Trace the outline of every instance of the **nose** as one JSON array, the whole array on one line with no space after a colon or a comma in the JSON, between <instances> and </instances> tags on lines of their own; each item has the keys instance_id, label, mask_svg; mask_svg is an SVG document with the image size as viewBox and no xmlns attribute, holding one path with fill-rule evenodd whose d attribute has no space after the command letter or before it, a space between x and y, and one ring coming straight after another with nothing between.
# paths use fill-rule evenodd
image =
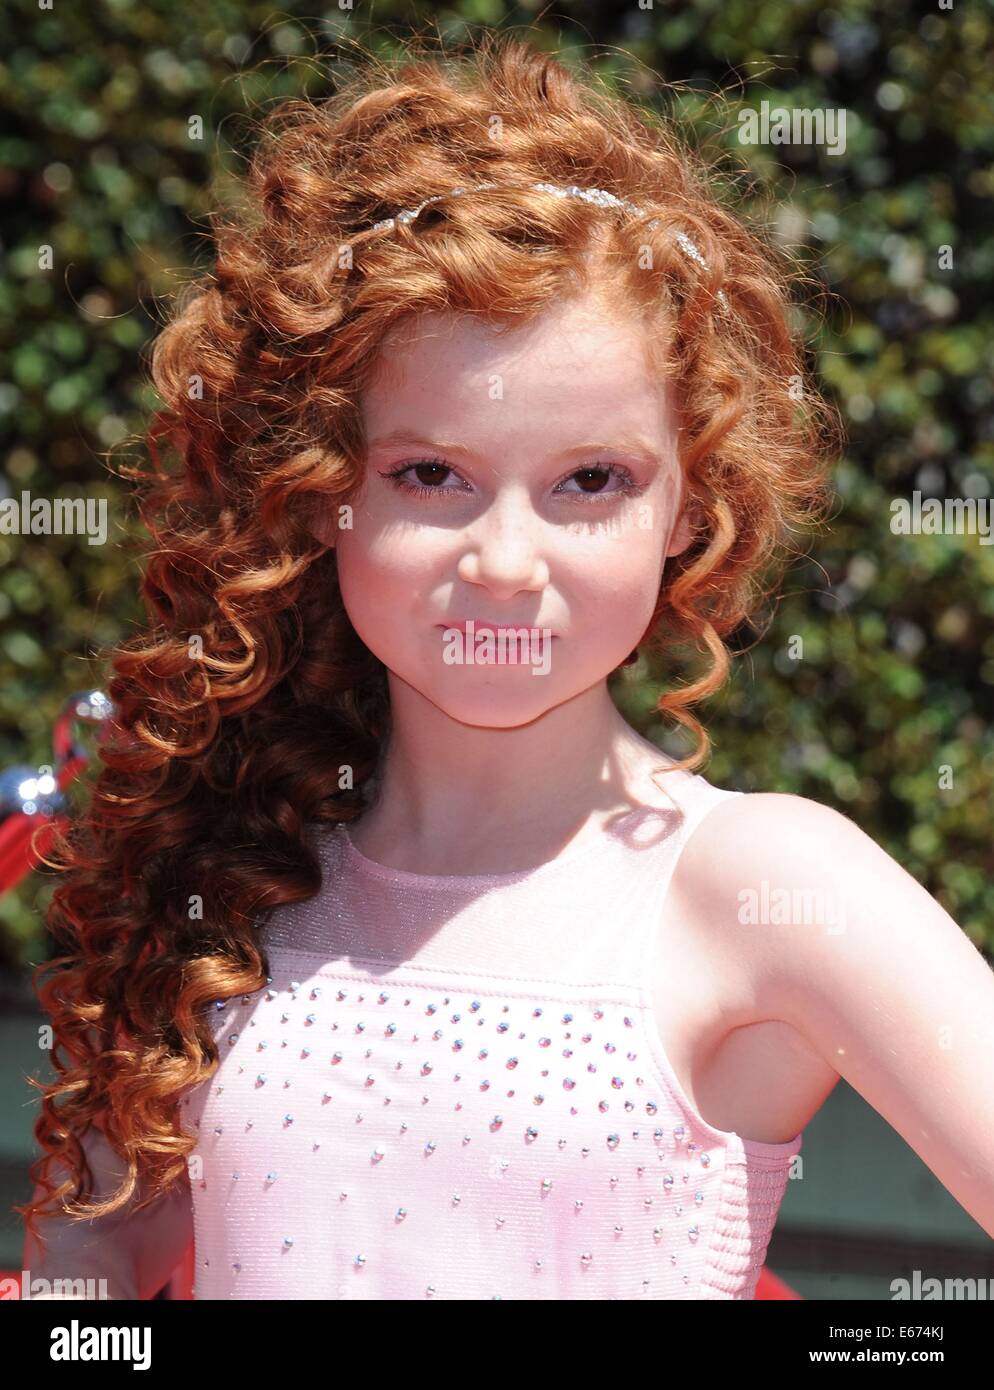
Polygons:
<instances>
[{"instance_id":1,"label":"nose","mask_svg":"<svg viewBox=\"0 0 994 1390\"><path fill-rule=\"evenodd\" d=\"M541 590L549 583L549 570L541 550L542 523L535 513L526 488L505 488L492 503L466 530L466 545L458 565L458 573L463 580L487 587L498 597L506 599L523 590Z\"/></svg>"}]
</instances>

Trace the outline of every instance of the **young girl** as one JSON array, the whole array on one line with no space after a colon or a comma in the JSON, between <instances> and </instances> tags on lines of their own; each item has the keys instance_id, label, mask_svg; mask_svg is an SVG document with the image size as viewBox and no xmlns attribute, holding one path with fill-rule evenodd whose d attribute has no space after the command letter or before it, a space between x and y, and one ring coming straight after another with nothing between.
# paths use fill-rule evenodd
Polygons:
<instances>
[{"instance_id":1,"label":"young girl","mask_svg":"<svg viewBox=\"0 0 994 1390\"><path fill-rule=\"evenodd\" d=\"M111 1297L152 1297L194 1241L197 1299L751 1299L804 1128L842 1075L896 1128L983 1229L994 1235L994 982L980 954L934 900L844 815L798 796L723 790L701 776L709 739L688 707L724 684L730 660L723 639L748 617L794 532L824 513L833 416L806 380L803 348L790 329L790 279L775 253L718 202L706 175L662 125L519 43L487 36L470 56L368 68L324 105L290 101L270 116L247 180L245 215L218 226L219 260L156 342L152 374L169 409L150 432L156 467L142 510L154 540L143 585L149 628L114 654L117 727L91 805L63 849L72 873L54 897L50 923L63 949L40 995L56 1026L58 1079L43 1090L25 1264L32 1277L104 1277ZM698 738L693 755L671 760L623 721L608 683L639 649L680 643L707 651L710 669L659 705Z\"/></svg>"}]
</instances>

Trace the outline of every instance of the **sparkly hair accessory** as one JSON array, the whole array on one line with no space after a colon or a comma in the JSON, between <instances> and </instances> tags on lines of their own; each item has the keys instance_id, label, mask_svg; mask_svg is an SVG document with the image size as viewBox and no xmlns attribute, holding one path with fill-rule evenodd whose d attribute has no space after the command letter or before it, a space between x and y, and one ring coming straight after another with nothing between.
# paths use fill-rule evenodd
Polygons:
<instances>
[{"instance_id":1,"label":"sparkly hair accessory","mask_svg":"<svg viewBox=\"0 0 994 1390\"><path fill-rule=\"evenodd\" d=\"M541 191L560 197L575 197L602 207L620 208L634 214L642 214L644 210L627 200L619 198L607 191L595 188L589 189L574 185L562 186L544 182L538 182L531 185L534 190ZM425 206L443 199L499 186L497 182L491 181L468 187L457 187L444 194L429 197L415 207L402 211L395 216L374 224L372 231L387 230L400 223L413 221ZM673 237L683 253L705 270L709 268L698 247L685 232L677 231ZM727 299L723 291L718 289L717 296L722 305L727 308ZM658 219L652 219L646 226L651 227L658 225Z\"/></svg>"}]
</instances>

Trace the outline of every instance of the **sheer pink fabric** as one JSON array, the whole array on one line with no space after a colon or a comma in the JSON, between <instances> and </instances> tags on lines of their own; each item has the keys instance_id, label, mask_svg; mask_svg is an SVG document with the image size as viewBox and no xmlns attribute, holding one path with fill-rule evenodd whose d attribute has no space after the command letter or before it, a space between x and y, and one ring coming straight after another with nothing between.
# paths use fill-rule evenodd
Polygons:
<instances>
[{"instance_id":1,"label":"sheer pink fabric","mask_svg":"<svg viewBox=\"0 0 994 1390\"><path fill-rule=\"evenodd\" d=\"M752 1299L800 1135L786 1144L762 1143L711 1127L694 1111L662 1050L651 994L658 949L665 949L664 900L679 852L708 810L730 795L697 774L663 777L673 805L640 808L611 825L593 848L574 849L534 870L495 876L439 877L394 870L363 857L344 828L314 832L326 874L322 891L309 902L278 910L263 930L272 973L269 988L227 1002L214 1016L222 1064L180 1107L185 1125L199 1136L192 1182L197 1299Z\"/></svg>"}]
</instances>

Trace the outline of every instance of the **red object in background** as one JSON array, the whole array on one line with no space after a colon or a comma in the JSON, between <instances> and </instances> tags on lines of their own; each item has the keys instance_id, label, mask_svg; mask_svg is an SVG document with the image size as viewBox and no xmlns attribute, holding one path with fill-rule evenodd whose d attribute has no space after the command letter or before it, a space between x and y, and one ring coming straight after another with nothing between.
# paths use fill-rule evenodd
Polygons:
<instances>
[{"instance_id":1,"label":"red object in background","mask_svg":"<svg viewBox=\"0 0 994 1390\"><path fill-rule=\"evenodd\" d=\"M31 872L39 867L38 857L31 852L31 836L41 826L43 831L38 837L38 851L46 854L54 839L56 829L63 831L67 828L68 818L60 815L52 816L27 815L20 811L13 811L0 822L0 895L13 888ZM61 790L75 780L87 763L87 759L81 755L68 758L60 767L56 775L57 786Z\"/></svg>"},{"instance_id":2,"label":"red object in background","mask_svg":"<svg viewBox=\"0 0 994 1390\"><path fill-rule=\"evenodd\" d=\"M756 1300L802 1300L802 1296L794 1290L781 1279L765 1267L761 1272L757 1285Z\"/></svg>"},{"instance_id":3,"label":"red object in background","mask_svg":"<svg viewBox=\"0 0 994 1390\"><path fill-rule=\"evenodd\" d=\"M186 1253L183 1260L174 1272L166 1288L164 1298L171 1300L192 1300L193 1294L195 1245L191 1244Z\"/></svg>"},{"instance_id":4,"label":"red object in background","mask_svg":"<svg viewBox=\"0 0 994 1390\"><path fill-rule=\"evenodd\" d=\"M30 855L30 838L40 823L37 819L18 812L10 815L0 824L0 894L12 889L37 865Z\"/></svg>"}]
</instances>

